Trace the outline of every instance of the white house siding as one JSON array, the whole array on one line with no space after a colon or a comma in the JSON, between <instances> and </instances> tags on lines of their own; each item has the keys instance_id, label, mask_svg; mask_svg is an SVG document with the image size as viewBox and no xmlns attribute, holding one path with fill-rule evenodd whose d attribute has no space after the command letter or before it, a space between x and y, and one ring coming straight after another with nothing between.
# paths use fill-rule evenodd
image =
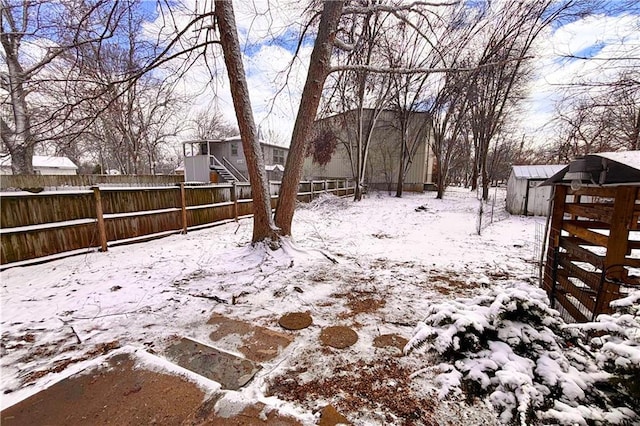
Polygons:
<instances>
[{"instance_id":1,"label":"white house siding","mask_svg":"<svg viewBox=\"0 0 640 426\"><path fill-rule=\"evenodd\" d=\"M77 171L78 167L67 157L59 157L34 155L32 161L34 172L41 175L77 175ZM0 175L12 175L11 162L11 157L7 154L0 154Z\"/></svg>"}]
</instances>

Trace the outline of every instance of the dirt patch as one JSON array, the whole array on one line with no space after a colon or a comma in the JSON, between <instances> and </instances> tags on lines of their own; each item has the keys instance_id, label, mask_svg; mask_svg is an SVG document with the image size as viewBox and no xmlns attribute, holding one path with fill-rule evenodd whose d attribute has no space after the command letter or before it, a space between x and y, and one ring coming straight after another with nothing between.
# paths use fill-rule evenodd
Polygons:
<instances>
[{"instance_id":1,"label":"dirt patch","mask_svg":"<svg viewBox=\"0 0 640 426\"><path fill-rule=\"evenodd\" d=\"M297 374L287 374L273 378L268 384L268 394L273 395L285 400L296 401L310 408L320 399L329 401L348 418L350 413L382 412L384 417L380 423L409 425L420 424L429 426L438 424L433 418L434 408L437 402L422 395L417 396L411 388L410 371L393 358L377 360L370 364L360 361L351 364L338 366L333 370L331 377L315 379L305 383L299 383Z\"/></svg>"},{"instance_id":2,"label":"dirt patch","mask_svg":"<svg viewBox=\"0 0 640 426\"><path fill-rule=\"evenodd\" d=\"M320 420L318 426L334 426L340 424L352 424L332 406L328 405L322 409L321 414Z\"/></svg>"},{"instance_id":3,"label":"dirt patch","mask_svg":"<svg viewBox=\"0 0 640 426\"><path fill-rule=\"evenodd\" d=\"M440 272L429 276L429 283L431 283L430 287L441 294L448 296L459 296L468 294L473 290L480 286L476 284L470 284L457 275Z\"/></svg>"},{"instance_id":4,"label":"dirt patch","mask_svg":"<svg viewBox=\"0 0 640 426\"><path fill-rule=\"evenodd\" d=\"M66 358L55 361L52 366L46 369L31 371L25 375L22 381L23 384L30 384L50 373L58 373L66 369L70 365L93 358L99 355L104 355L111 351L120 347L119 341L113 341L96 345L80 357L72 358Z\"/></svg>"},{"instance_id":5,"label":"dirt patch","mask_svg":"<svg viewBox=\"0 0 640 426\"><path fill-rule=\"evenodd\" d=\"M345 319L354 317L360 314L373 314L386 305L386 301L376 292L370 291L356 291L358 290L347 293L337 293L332 295L332 297L346 299L345 305L349 310L349 311L338 314L338 319Z\"/></svg>"}]
</instances>

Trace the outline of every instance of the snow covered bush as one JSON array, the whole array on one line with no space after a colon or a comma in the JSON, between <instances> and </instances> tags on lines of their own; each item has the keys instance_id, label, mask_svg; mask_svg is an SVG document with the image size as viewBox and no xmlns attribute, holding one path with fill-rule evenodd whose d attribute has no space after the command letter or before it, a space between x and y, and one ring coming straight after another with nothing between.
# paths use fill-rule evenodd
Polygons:
<instances>
[{"instance_id":1,"label":"snow covered bush","mask_svg":"<svg viewBox=\"0 0 640 426\"><path fill-rule=\"evenodd\" d=\"M599 315L595 322L580 324L569 324L568 328L579 329L590 337L587 344L595 356L596 361L599 367L612 374L610 381L614 386L621 387L626 396L636 406L640 405L640 290L626 297L612 302L611 306L616 309L616 313L609 315Z\"/></svg>"},{"instance_id":2,"label":"snow covered bush","mask_svg":"<svg viewBox=\"0 0 640 426\"><path fill-rule=\"evenodd\" d=\"M465 393L469 396L486 397L497 411L502 422L526 424L533 422L560 424L589 424L594 423L621 424L634 418L634 412L627 407L618 408L598 386L609 381L610 374L601 370L593 359L574 346L580 334L579 330L566 327L558 312L550 308L544 291L528 284L521 283L493 288L488 294L469 299L460 299L434 304L427 310L425 320L419 324L405 349L405 353L414 352L428 354L436 358L436 381L440 387L439 396L443 398L451 393Z\"/></svg>"}]
</instances>

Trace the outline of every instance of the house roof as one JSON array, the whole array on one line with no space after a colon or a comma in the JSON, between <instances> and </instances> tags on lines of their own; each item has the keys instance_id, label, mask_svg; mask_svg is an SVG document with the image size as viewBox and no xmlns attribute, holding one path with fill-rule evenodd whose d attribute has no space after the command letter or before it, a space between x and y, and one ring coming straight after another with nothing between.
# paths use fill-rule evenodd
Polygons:
<instances>
[{"instance_id":1,"label":"house roof","mask_svg":"<svg viewBox=\"0 0 640 426\"><path fill-rule=\"evenodd\" d=\"M568 183L577 180L585 184L606 185L628 183L640 184L640 151L623 151L621 152L607 152L591 154L585 156L574 160L568 165L545 181L540 185L550 185L558 183Z\"/></svg>"},{"instance_id":2,"label":"house roof","mask_svg":"<svg viewBox=\"0 0 640 426\"><path fill-rule=\"evenodd\" d=\"M516 165L512 167L512 172L514 176L518 179L547 179L564 168L566 165Z\"/></svg>"},{"instance_id":3,"label":"house roof","mask_svg":"<svg viewBox=\"0 0 640 426\"><path fill-rule=\"evenodd\" d=\"M32 164L34 168L53 168L60 169L77 170L78 166L72 162L69 158L65 157L47 156L42 156L34 155ZM11 160L11 156L7 154L0 154L0 167L11 167L12 163Z\"/></svg>"},{"instance_id":4,"label":"house roof","mask_svg":"<svg viewBox=\"0 0 640 426\"><path fill-rule=\"evenodd\" d=\"M192 143L209 142L218 143L237 142L241 143L241 138L239 135L220 139L213 139L191 140L187 140L182 142L183 146L184 145ZM290 150L288 146L279 145L270 143L260 139L259 141L261 145L273 147L285 150Z\"/></svg>"}]
</instances>

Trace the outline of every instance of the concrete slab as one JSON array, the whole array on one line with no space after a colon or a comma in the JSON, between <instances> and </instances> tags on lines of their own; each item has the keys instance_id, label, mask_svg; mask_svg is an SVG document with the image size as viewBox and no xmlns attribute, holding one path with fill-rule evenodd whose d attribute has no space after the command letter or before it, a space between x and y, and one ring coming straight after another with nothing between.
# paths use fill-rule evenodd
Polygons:
<instances>
[{"instance_id":1,"label":"concrete slab","mask_svg":"<svg viewBox=\"0 0 640 426\"><path fill-rule=\"evenodd\" d=\"M127 353L113 356L104 364L73 375L30 397L0 412L0 422L3 426L22 425L133 425L151 424L178 425L204 402L204 393L196 384L176 375L155 372L135 365L135 355Z\"/></svg>"},{"instance_id":2,"label":"concrete slab","mask_svg":"<svg viewBox=\"0 0 640 426\"><path fill-rule=\"evenodd\" d=\"M207 323L215 326L215 330L210 335L210 339L219 347L230 350L236 350L242 353L247 358L259 363L269 361L278 356L293 340L293 336L282 333L263 327L258 326L242 321L226 317L218 314L214 314Z\"/></svg>"},{"instance_id":3,"label":"concrete slab","mask_svg":"<svg viewBox=\"0 0 640 426\"><path fill-rule=\"evenodd\" d=\"M260 367L250 360L242 358L192 340L187 338L182 338L180 341L170 346L167 350L165 355L173 362L180 366L217 382L220 383L223 389L236 390L241 388L251 380Z\"/></svg>"}]
</instances>

